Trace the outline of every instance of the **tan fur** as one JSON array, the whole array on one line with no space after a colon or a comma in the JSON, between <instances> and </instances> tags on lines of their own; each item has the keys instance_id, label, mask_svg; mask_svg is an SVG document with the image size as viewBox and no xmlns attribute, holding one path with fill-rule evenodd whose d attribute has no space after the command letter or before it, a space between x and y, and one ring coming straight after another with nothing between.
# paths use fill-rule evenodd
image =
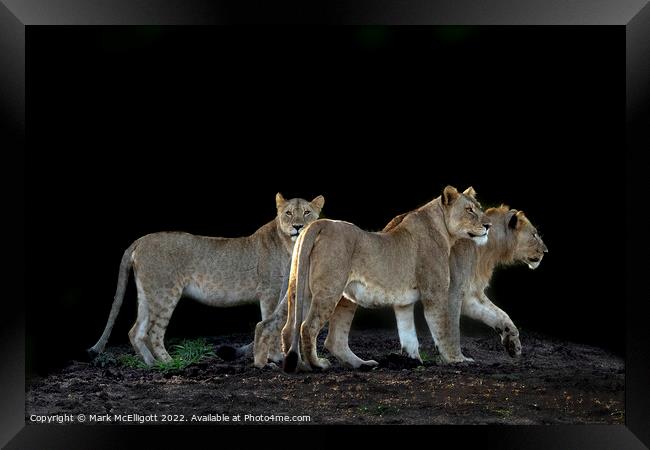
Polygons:
<instances>
[{"instance_id":1,"label":"tan fur","mask_svg":"<svg viewBox=\"0 0 650 450\"><path fill-rule=\"evenodd\" d=\"M538 264L548 250L535 229L523 213L502 205L501 207L488 209L486 214L492 225L487 245L477 246L470 240L464 239L458 240L451 250L450 259L450 315L456 323L459 319L460 313L485 323L493 328L500 334L502 342L511 355L517 356L522 352L517 328L507 315L487 298L485 291L496 267L510 265L520 262L530 264L531 260L539 258ZM356 356L349 348L348 339L351 323L357 308L356 303L342 297L329 321L329 329L325 344L328 350L339 347L344 358L339 358L344 364L358 368L364 361ZM421 360L414 322L413 304L394 307L402 350L414 359ZM286 320L286 307L281 306L270 318L257 325L256 332L256 346L263 341L267 330ZM383 230L387 232L399 225L409 213L405 213L392 219ZM267 357L259 354L256 348L256 366L262 367ZM460 337L459 333L452 336L452 345L459 350ZM456 326L451 331L460 330Z\"/></svg>"},{"instance_id":2,"label":"tan fur","mask_svg":"<svg viewBox=\"0 0 650 450\"><path fill-rule=\"evenodd\" d=\"M342 296L329 322L329 332L324 346L331 352L338 355L338 359L345 365L356 368L367 362L356 356L350 349L348 343L349 330L358 305ZM278 341L277 337L280 333L280 329L287 322L287 296L285 295L280 305L270 317L258 323L256 327L254 357L256 367L263 368L267 363L267 359L277 360L277 358L269 358L269 354L277 354L277 350L272 346ZM386 225L382 231L387 232L391 230L401 223L405 217L415 211L410 211L394 218ZM398 311L403 311L409 319L409 326L413 327L413 312L411 304L406 306L395 306L396 315L399 319ZM470 187L463 193L475 199L476 192ZM285 335L284 342L288 342L289 329L285 327L283 331ZM306 302L303 308L305 316L310 305ZM289 350L286 344L284 351ZM414 327L412 333L415 337ZM400 327L400 332L405 331ZM338 347L338 352L333 350Z\"/></svg>"},{"instance_id":3,"label":"tan fur","mask_svg":"<svg viewBox=\"0 0 650 450\"><path fill-rule=\"evenodd\" d=\"M358 304L368 307L395 305L408 305L422 299L428 324L443 359L448 362L463 361L464 357L449 346L450 324L448 312L449 262L449 251L457 240L474 236L478 239L485 239L489 225L473 195L459 193L455 188L448 186L441 196L405 216L401 222L390 231L375 233L366 232L347 222L320 220L309 226L297 241L290 274L288 294L288 318L282 335L285 351L291 335L291 348L285 360L285 369L292 371L291 354L299 355L298 346L300 341L305 363L313 367L327 368L330 363L316 356L316 336L324 324L333 314L341 295ZM350 364L346 349L336 345L329 349L338 358ZM302 308L310 295L312 301L306 320L302 321ZM375 365L375 361L356 361L357 364Z\"/></svg>"},{"instance_id":4,"label":"tan fur","mask_svg":"<svg viewBox=\"0 0 650 450\"><path fill-rule=\"evenodd\" d=\"M156 361L169 361L170 357L164 346L164 336L169 320L181 296L186 296L209 305L223 307L259 301L263 319L267 317L276 307L295 241L303 228L317 219L325 200L321 195L310 202L302 199L285 200L280 193L276 195L277 214L275 219L263 226L250 236L238 238L205 237L179 232L163 232L146 235L132 244L125 253L121 264L117 290L107 325L101 338L89 351L96 353L103 351L122 303L125 288L131 266L133 267L138 295L138 318L129 335L133 347L149 366Z\"/></svg>"},{"instance_id":5,"label":"tan fur","mask_svg":"<svg viewBox=\"0 0 650 450\"><path fill-rule=\"evenodd\" d=\"M483 246L477 246L468 240L459 240L452 248L450 256L450 308L452 318L457 322L461 314L480 321L495 329L500 335L503 344L512 356L521 355L521 347L518 330L507 314L491 302L485 293L495 268L521 262L537 267L548 250L535 229L522 212L513 210L504 205L500 207L488 209L486 214L492 224L487 244ZM412 358L420 360L417 338L413 324L412 307L410 311L406 311L395 309L402 350ZM460 347L460 337L459 333L452 337L454 347ZM347 330L335 330L339 334L347 333ZM452 327L453 332L457 331L460 327ZM400 317L407 317L400 321Z\"/></svg>"},{"instance_id":6,"label":"tan fur","mask_svg":"<svg viewBox=\"0 0 650 450\"><path fill-rule=\"evenodd\" d=\"M522 353L518 329L507 314L491 302L485 293L495 269L499 266L511 265L519 262L527 264L532 269L538 267L544 255L548 250L535 228L521 211L513 210L504 205L500 207L488 209L486 213L493 225L488 241L484 246L478 247L466 242L459 241L452 250L450 261L452 269L452 285L450 289L450 300L452 304L460 305L462 314L482 322L493 328L500 334L502 342L511 356L518 356Z\"/></svg>"}]
</instances>

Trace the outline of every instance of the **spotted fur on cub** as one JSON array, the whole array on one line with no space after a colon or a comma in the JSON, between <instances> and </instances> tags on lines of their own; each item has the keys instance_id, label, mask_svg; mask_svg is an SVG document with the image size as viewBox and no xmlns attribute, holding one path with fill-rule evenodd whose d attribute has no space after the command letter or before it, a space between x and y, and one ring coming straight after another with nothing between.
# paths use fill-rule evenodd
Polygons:
<instances>
[{"instance_id":1,"label":"spotted fur on cub","mask_svg":"<svg viewBox=\"0 0 650 450\"><path fill-rule=\"evenodd\" d=\"M138 312L136 322L129 333L131 344L147 365L151 365L158 361L167 361L171 359L163 344L166 329L175 307L182 296L189 297L207 305L225 307L259 301L262 317L266 318L277 305L295 241L302 229L317 219L324 204L324 198L320 195L310 202L299 198L287 200L279 193L275 196L277 212L275 219L263 226L250 236L237 238L208 237L179 232L164 232L149 234L135 241L124 253L120 267L117 289L105 330L97 343L89 351L92 355L102 352L109 337L122 303L130 271L133 269L138 295Z\"/></svg>"}]
</instances>

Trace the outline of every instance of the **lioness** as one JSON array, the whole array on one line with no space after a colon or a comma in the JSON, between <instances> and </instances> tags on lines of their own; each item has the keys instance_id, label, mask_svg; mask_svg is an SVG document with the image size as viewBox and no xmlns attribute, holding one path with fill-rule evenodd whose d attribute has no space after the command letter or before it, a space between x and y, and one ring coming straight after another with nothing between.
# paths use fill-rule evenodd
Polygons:
<instances>
[{"instance_id":1,"label":"lioness","mask_svg":"<svg viewBox=\"0 0 650 450\"><path fill-rule=\"evenodd\" d=\"M458 240L452 248L450 256L450 315L453 321L452 332L452 344L459 352L460 338L458 322L461 314L482 322L496 330L499 334L503 345L511 356L519 356L521 352L518 329L506 313L490 301L485 292L495 268L500 265L508 266L522 261L532 269L536 269L548 250L535 228L522 211L518 211L503 205L497 208L489 208L485 213L492 225L486 245L478 246L468 239ZM329 349L335 346L341 347L348 361L360 360L349 348L347 344L350 327L357 305L343 297L330 321L325 347ZM394 306L400 341L402 351L412 358L421 361L413 314L414 304ZM397 226L404 219L406 213L393 219L383 230L388 231Z\"/></svg>"},{"instance_id":2,"label":"lioness","mask_svg":"<svg viewBox=\"0 0 650 450\"><path fill-rule=\"evenodd\" d=\"M131 267L133 267L138 295L138 313L136 322L129 333L130 342L147 365L171 359L164 345L164 335L171 316L180 298L185 295L208 305L224 307L239 305L259 300L262 317L266 318L276 307L295 241L303 228L317 219L324 204L324 196L318 196L310 202L299 198L286 200L279 192L276 196L277 215L275 219L263 226L250 236L238 238L207 237L178 232L163 232L150 234L136 240L124 253L120 266L117 289L105 329L99 340L89 351L92 355L103 351L121 306Z\"/></svg>"},{"instance_id":3,"label":"lioness","mask_svg":"<svg viewBox=\"0 0 650 450\"><path fill-rule=\"evenodd\" d=\"M323 325L332 315L342 295L355 303L368 307L412 304L419 300L423 302L428 325L442 358L447 362L465 361L465 357L451 345L452 335L448 301L450 249L458 239L470 238L481 244L486 243L490 224L470 190L461 194L453 187L447 185L441 196L412 212L390 231L375 233L363 231L351 223L327 220L320 220L307 227L296 243L296 250L293 256L288 290L287 321L282 333L284 349L291 336L291 346L284 360L284 371L294 372L300 358L299 343L308 365L325 369L329 366L329 361L317 357L316 338ZM342 347L334 344L329 350L339 359L345 361L347 356ZM306 320L302 321L304 297L311 296L311 304ZM349 361L350 366L377 365L376 361Z\"/></svg>"}]
</instances>

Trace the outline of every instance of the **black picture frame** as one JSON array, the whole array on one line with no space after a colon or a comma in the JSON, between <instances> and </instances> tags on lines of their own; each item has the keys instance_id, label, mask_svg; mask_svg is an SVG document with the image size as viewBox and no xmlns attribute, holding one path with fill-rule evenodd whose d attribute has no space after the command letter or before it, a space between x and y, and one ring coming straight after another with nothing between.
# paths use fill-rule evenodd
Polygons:
<instances>
[{"instance_id":1,"label":"black picture frame","mask_svg":"<svg viewBox=\"0 0 650 450\"><path fill-rule=\"evenodd\" d=\"M647 345L650 341L647 298L643 283L647 238L638 238L645 228L639 206L643 204L647 174L641 162L650 145L650 8L644 1L567 2L528 0L515 3L502 1L481 2L463 1L446 2L408 1L328 1L294 2L175 0L144 1L118 0L0 0L0 98L5 171L11 177L3 177L6 215L11 218L4 255L12 267L10 289L6 292L0 334L4 356L1 372L2 422L0 426L0 443L10 448L127 448L141 439L153 445L153 439L174 447L202 439L206 443L226 442L233 437L243 446L253 441L270 442L289 437L295 442L327 443L327 439L316 438L323 431L317 427L291 427L291 433L276 435L277 429L269 427L252 427L250 432L225 427L49 426L24 426L25 361L24 306L20 301L29 285L25 271L25 200L24 195L25 171L24 152L30 124L25 124L25 91L26 32L28 27L44 25L180 25L271 24L468 25L610 25L625 28L626 68L626 111L627 137L625 198L615 207L618 214L625 207L626 233L626 375L626 426L464 427L357 427L353 430L372 443L400 442L413 433L436 442L442 437L464 445L477 444L501 448L647 448L650 444L650 360Z\"/></svg>"}]
</instances>

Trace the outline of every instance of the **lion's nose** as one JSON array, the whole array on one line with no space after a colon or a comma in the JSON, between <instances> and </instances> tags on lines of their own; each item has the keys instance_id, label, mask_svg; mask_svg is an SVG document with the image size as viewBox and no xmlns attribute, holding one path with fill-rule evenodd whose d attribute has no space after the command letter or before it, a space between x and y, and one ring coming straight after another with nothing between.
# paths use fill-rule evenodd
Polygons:
<instances>
[{"instance_id":1,"label":"lion's nose","mask_svg":"<svg viewBox=\"0 0 650 450\"><path fill-rule=\"evenodd\" d=\"M483 225L487 231L488 230L489 230L492 224L490 223L484 223Z\"/></svg>"},{"instance_id":2,"label":"lion's nose","mask_svg":"<svg viewBox=\"0 0 650 450\"><path fill-rule=\"evenodd\" d=\"M298 231L302 228L303 228L304 225L298 224L294 225L293 226L296 231Z\"/></svg>"}]
</instances>

